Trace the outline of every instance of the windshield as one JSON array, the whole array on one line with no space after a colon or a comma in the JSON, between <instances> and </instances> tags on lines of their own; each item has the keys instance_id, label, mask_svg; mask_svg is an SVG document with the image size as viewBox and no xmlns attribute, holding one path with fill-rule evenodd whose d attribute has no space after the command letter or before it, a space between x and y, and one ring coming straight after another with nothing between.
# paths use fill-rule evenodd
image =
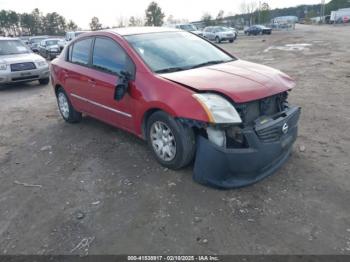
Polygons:
<instances>
[{"instance_id":1,"label":"windshield","mask_svg":"<svg viewBox=\"0 0 350 262\"><path fill-rule=\"evenodd\" d=\"M1 40L0 43L0 55L8 55L21 54L28 53L30 52L27 47L23 44L21 40Z\"/></svg>"},{"instance_id":2,"label":"windshield","mask_svg":"<svg viewBox=\"0 0 350 262\"><path fill-rule=\"evenodd\" d=\"M182 30L191 31L196 31L197 29L194 25L188 24L184 25L180 25L180 27Z\"/></svg>"},{"instance_id":3,"label":"windshield","mask_svg":"<svg viewBox=\"0 0 350 262\"><path fill-rule=\"evenodd\" d=\"M224 27L222 27L217 28L221 31L220 32L232 31L228 28Z\"/></svg>"},{"instance_id":4,"label":"windshield","mask_svg":"<svg viewBox=\"0 0 350 262\"><path fill-rule=\"evenodd\" d=\"M83 32L85 31L81 32L75 32L75 37L76 37L86 32Z\"/></svg>"},{"instance_id":5,"label":"windshield","mask_svg":"<svg viewBox=\"0 0 350 262\"><path fill-rule=\"evenodd\" d=\"M234 60L233 58L205 40L190 33L184 32L168 32L164 33L143 34L126 36L127 40L150 68L157 73L161 73L185 70L206 65L213 64L222 63Z\"/></svg>"},{"instance_id":6,"label":"windshield","mask_svg":"<svg viewBox=\"0 0 350 262\"><path fill-rule=\"evenodd\" d=\"M47 38L33 38L29 40L31 41L29 42L34 43L38 43Z\"/></svg>"},{"instance_id":7,"label":"windshield","mask_svg":"<svg viewBox=\"0 0 350 262\"><path fill-rule=\"evenodd\" d=\"M47 41L46 42L47 47L48 46L57 45L60 40L49 40Z\"/></svg>"}]
</instances>

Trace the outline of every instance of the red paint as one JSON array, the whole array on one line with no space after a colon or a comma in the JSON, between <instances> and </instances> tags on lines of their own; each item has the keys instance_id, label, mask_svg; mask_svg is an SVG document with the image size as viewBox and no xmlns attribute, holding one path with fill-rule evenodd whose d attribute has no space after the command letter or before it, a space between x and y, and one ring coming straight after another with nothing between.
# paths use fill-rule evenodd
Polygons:
<instances>
[{"instance_id":1,"label":"red paint","mask_svg":"<svg viewBox=\"0 0 350 262\"><path fill-rule=\"evenodd\" d=\"M65 50L62 55L52 62L51 70L53 87L62 86L68 95L74 107L78 110L110 124L122 128L142 137L142 124L147 110L160 109L175 117L180 117L208 121L207 115L197 100L192 97L194 92L212 91L220 93L231 98L234 102L239 103L256 100L289 90L294 87L294 81L289 77L281 72L268 67L240 60L223 64L167 74L159 75L153 73L144 63L137 53L133 50L122 36L112 32L101 31L86 34L74 40L76 41L86 36L105 36L111 38L122 46L136 65L136 79L130 83L128 92L121 101L115 101L113 97L117 76L106 73L65 61ZM84 101L70 94L76 95L117 111L123 112L132 116L130 117Z\"/></svg>"}]
</instances>

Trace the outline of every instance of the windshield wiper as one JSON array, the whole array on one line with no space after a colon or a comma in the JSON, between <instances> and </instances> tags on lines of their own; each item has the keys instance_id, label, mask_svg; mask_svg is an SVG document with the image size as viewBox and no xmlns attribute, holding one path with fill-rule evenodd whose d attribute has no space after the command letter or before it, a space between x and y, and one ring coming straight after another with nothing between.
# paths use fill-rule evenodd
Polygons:
<instances>
[{"instance_id":1,"label":"windshield wiper","mask_svg":"<svg viewBox=\"0 0 350 262\"><path fill-rule=\"evenodd\" d=\"M192 69L206 66L218 64L229 62L234 60L212 60L214 61L210 61L198 64L191 67L188 69Z\"/></svg>"},{"instance_id":2,"label":"windshield wiper","mask_svg":"<svg viewBox=\"0 0 350 262\"><path fill-rule=\"evenodd\" d=\"M233 61L233 59L229 59L231 60L217 60L209 61L192 66L184 67L174 67L162 69L155 71L157 73L169 73L174 72L187 70L197 68L206 66L211 65L219 64Z\"/></svg>"},{"instance_id":3,"label":"windshield wiper","mask_svg":"<svg viewBox=\"0 0 350 262\"><path fill-rule=\"evenodd\" d=\"M169 68L162 69L155 71L155 73L168 73L180 71L186 70L188 68L180 67L173 67Z\"/></svg>"}]
</instances>

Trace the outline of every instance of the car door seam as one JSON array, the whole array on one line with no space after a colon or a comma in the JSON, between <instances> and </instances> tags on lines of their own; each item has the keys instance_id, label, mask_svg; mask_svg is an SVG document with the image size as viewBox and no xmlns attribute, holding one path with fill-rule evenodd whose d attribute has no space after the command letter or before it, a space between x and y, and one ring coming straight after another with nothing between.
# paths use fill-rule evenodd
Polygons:
<instances>
[{"instance_id":1,"label":"car door seam","mask_svg":"<svg viewBox=\"0 0 350 262\"><path fill-rule=\"evenodd\" d=\"M80 96L73 93L71 93L71 96L81 100L89 103L102 108L113 112L127 117L132 118L132 115L128 113L121 111L115 109L102 104L96 102L86 98Z\"/></svg>"}]
</instances>

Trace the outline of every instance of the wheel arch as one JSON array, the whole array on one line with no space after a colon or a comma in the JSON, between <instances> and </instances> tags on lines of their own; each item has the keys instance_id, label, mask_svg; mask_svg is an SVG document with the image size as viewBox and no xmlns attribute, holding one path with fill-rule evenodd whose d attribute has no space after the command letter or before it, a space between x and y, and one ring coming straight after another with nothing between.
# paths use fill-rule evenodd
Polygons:
<instances>
[{"instance_id":1,"label":"wheel arch","mask_svg":"<svg viewBox=\"0 0 350 262\"><path fill-rule=\"evenodd\" d=\"M54 87L54 91L57 98L57 93L59 88L60 88L64 89L62 85L58 84L57 83Z\"/></svg>"},{"instance_id":2,"label":"wheel arch","mask_svg":"<svg viewBox=\"0 0 350 262\"><path fill-rule=\"evenodd\" d=\"M155 113L155 112L162 111L169 114L168 112L164 110L159 107L152 107L145 111L142 117L141 124L141 135L144 140L147 140L146 134L147 130L147 122L151 115Z\"/></svg>"}]
</instances>

